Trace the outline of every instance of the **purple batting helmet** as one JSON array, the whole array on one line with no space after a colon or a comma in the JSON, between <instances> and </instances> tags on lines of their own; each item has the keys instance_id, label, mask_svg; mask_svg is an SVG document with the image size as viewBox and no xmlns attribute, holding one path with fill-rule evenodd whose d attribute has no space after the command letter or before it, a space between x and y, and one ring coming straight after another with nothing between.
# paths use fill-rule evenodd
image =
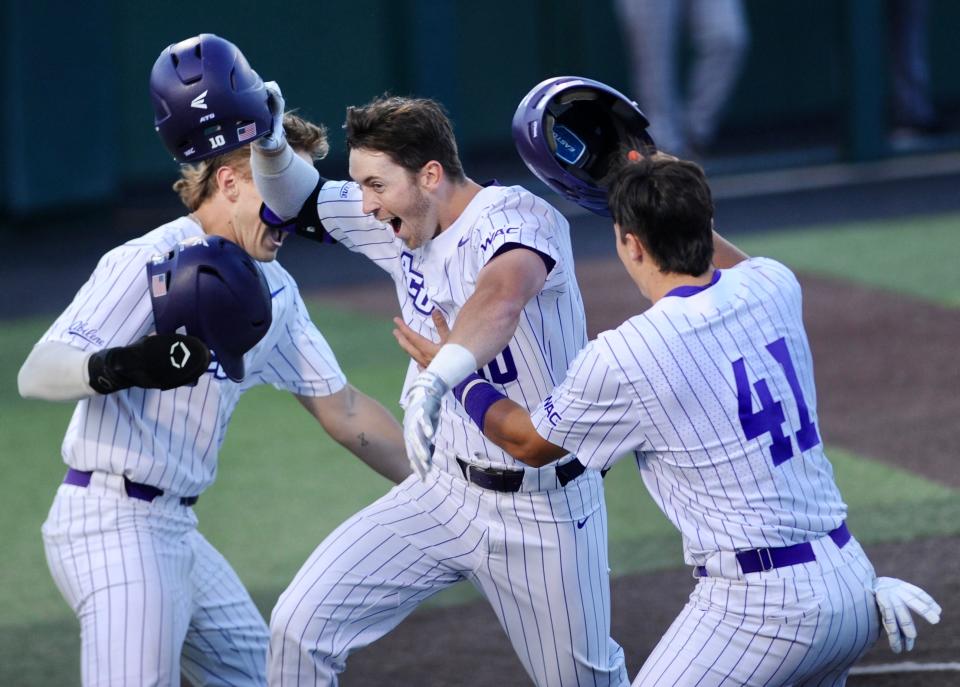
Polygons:
<instances>
[{"instance_id":1,"label":"purple batting helmet","mask_svg":"<svg viewBox=\"0 0 960 687\"><path fill-rule=\"evenodd\" d=\"M272 120L268 105L268 93L261 79L234 44L213 34L200 35L168 46L156 60L150 75L150 90L155 112L155 127L168 151L181 163L195 162L233 150L271 132Z\"/></svg>"},{"instance_id":2,"label":"purple batting helmet","mask_svg":"<svg viewBox=\"0 0 960 687\"><path fill-rule=\"evenodd\" d=\"M597 214L609 216L606 195L607 178L612 170L624 161L627 151L649 152L656 147L646 129L650 123L635 103L616 90L598 81L580 77L564 76L545 80L532 89L519 104L512 122L514 142L521 157L531 171L548 186L566 198Z\"/></svg>"},{"instance_id":3,"label":"purple batting helmet","mask_svg":"<svg viewBox=\"0 0 960 687\"><path fill-rule=\"evenodd\" d=\"M243 249L231 242L218 236L204 236L182 242L167 254L157 256L146 268L157 333L169 334L185 329L185 333L200 338L211 350L212 355L230 379L238 383L245 376L243 355L257 344L267 332L272 322L272 305L268 286L260 269Z\"/></svg>"}]
</instances>

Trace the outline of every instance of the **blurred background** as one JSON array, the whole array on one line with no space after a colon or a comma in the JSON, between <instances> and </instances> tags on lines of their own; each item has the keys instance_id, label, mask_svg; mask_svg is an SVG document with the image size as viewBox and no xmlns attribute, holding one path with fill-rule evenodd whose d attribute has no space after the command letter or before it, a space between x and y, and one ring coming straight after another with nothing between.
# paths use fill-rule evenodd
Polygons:
<instances>
[{"instance_id":1,"label":"blurred background","mask_svg":"<svg viewBox=\"0 0 960 687\"><path fill-rule=\"evenodd\" d=\"M0 294L0 455L5 471L0 490L0 685L77 684L78 627L46 571L38 530L63 472L58 449L72 406L20 400L13 378L30 348L72 297L105 251L184 213L170 187L179 171L155 134L147 84L152 63L167 45L206 31L234 41L263 78L280 82L289 107L329 127L332 153L317 166L328 178L345 178L344 109L385 92L435 97L448 106L470 177L525 185L560 206L570 220L591 333L615 325L644 306L614 260L608 222L565 203L528 174L513 149L509 125L519 99L542 78L573 73L605 82L638 99L663 147L704 164L715 192L717 227L749 252L781 259L799 274L805 290L805 315L815 357L823 433L849 506L851 526L883 574L904 576L930 590L948 610L960 597L960 528L960 478L955 468L960 435L960 368L955 355L960 323L960 3L950 0L424 0L144 2L140 0L0 0L2 91L0 113ZM260 388L243 397L223 448L219 480L197 506L202 532L230 559L265 614L312 548L344 518L384 492L389 486L345 456L287 396ZM279 258L302 286L313 315L353 382L395 410L406 359L392 341L389 318L397 309L390 282L361 257L293 238ZM344 684L521 684L519 666L486 607L469 589L457 588L352 661ZM607 478L614 591L614 635L625 645L631 675L678 610L691 586L676 534L650 501L627 460ZM959 670L960 624L948 614L940 628L922 627L916 660L949 667L937 672L904 672L883 645L870 655L859 684L952 684ZM443 636L426 647L417 638Z\"/></svg>"},{"instance_id":2,"label":"blurred background","mask_svg":"<svg viewBox=\"0 0 960 687\"><path fill-rule=\"evenodd\" d=\"M960 5L950 0L745 0L742 4L745 35L704 37L685 22L654 16L639 24L629 22L620 7L631 0L488 0L481 2L426 0L289 1L279 5L245 0L193 2L2 0L0 21L4 38L0 209L8 219L126 201L165 187L175 170L154 133L146 80L154 60L166 45L202 32L214 32L236 43L262 77L280 82L289 105L328 125L333 135L331 170L343 169L341 124L346 105L361 103L384 91L435 97L445 103L456 123L459 140L467 159L514 158L509 134L511 114L522 96L540 79L561 74L583 75L603 81L639 99L644 110L661 104L642 102L629 44L675 29L678 90L689 91L686 77L697 62L698 40L709 52L709 61L720 63L728 51L741 52L740 69L719 69L720 78L733 71L732 90L718 117L715 137L702 152L716 173L838 162L855 163L908 154L943 152L960 147L956 116L960 105ZM935 111L900 117L893 102L898 61L920 61L929 78L920 87ZM713 14L728 0L705 3ZM893 11L899 6L927 8L920 12ZM663 59L653 67L657 73L672 66ZM905 41L914 50L894 50Z\"/></svg>"},{"instance_id":3,"label":"blurred background","mask_svg":"<svg viewBox=\"0 0 960 687\"><path fill-rule=\"evenodd\" d=\"M332 153L319 167L326 177L344 178L347 164L341 127L345 108L386 92L435 97L449 108L468 170L474 177L526 182L536 191L549 193L526 173L512 147L509 124L518 101L539 80L561 74L583 75L608 83L637 99L653 121L653 131L665 149L704 163L720 200L882 183L902 191L901 179L920 179L950 193L880 192L881 205L824 193L822 199L847 217L932 210L955 201L953 177L960 169L960 4L947 0L730 0L658 2L647 0L426 0L290 1L280 6L247 0L192 2L1 0L3 90L0 111L0 232L29 244L39 266L70 279L58 307L90 269L59 258L82 251L97 254L181 211L169 188L178 171L155 134L146 80L153 62L166 45L203 32L214 32L235 42L262 77L280 82L289 106L329 127ZM30 277L21 252L0 257L0 267L9 279L0 316L31 313L62 280ZM805 198L774 213L717 213L728 232L754 225L800 224L818 217L820 205ZM350 277L335 266L306 285Z\"/></svg>"}]
</instances>

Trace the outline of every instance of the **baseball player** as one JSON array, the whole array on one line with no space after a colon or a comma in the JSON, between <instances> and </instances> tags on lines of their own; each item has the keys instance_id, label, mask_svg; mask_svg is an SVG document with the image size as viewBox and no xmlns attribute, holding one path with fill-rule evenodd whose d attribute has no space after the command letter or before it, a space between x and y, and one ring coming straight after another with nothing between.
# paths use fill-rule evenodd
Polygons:
<instances>
[{"instance_id":1,"label":"baseball player","mask_svg":"<svg viewBox=\"0 0 960 687\"><path fill-rule=\"evenodd\" d=\"M773 260L748 257L713 232L712 198L701 169L692 163L664 157L626 166L608 190L618 257L652 307L592 341L577 356L563 379L532 414L475 374L454 388L454 394L485 435L518 459L540 468L574 451L596 469L607 469L628 451L636 461L651 496L683 535L684 555L699 580L690 600L641 668L633 685L843 685L850 667L876 640L882 619L894 651L905 641L909 650L916 634L908 607L937 623L940 609L922 590L892 578L876 579L872 565L845 525L846 510L820 439L810 352L801 317L800 287L790 270ZM424 361L437 345L401 327L404 345ZM427 441L413 446L422 461L430 454Z\"/></svg>"},{"instance_id":2,"label":"baseball player","mask_svg":"<svg viewBox=\"0 0 960 687\"><path fill-rule=\"evenodd\" d=\"M241 393L263 383L290 391L335 439L388 478L398 482L408 475L399 425L384 408L348 385L327 343L310 320L294 279L274 260L285 236L258 219L261 200L251 179L247 141L236 130L259 122L230 120L234 108L257 112L244 98L261 103L260 136L271 126L263 84L233 45L209 33L166 48L155 65L150 81L162 136L177 143L193 140L198 164L185 166L175 187L190 213L106 253L70 304L34 347L17 377L22 397L78 401L61 449L68 470L42 530L48 564L57 585L81 623L83 685L179 685L181 671L195 684L265 685L268 628L230 564L199 534L192 506L216 476L218 451ZM285 120L288 143L305 159L326 152L325 131L293 116ZM223 119L196 121L211 109L225 114ZM181 101L205 104L206 109L177 106ZM232 74L234 88L220 88ZM183 150L171 149L181 161Z\"/></svg>"},{"instance_id":3,"label":"baseball player","mask_svg":"<svg viewBox=\"0 0 960 687\"><path fill-rule=\"evenodd\" d=\"M349 654L387 633L424 600L462 579L471 581L490 602L529 677L537 685L627 685L622 649L609 637L610 622L605 510L599 471L587 470L575 456L542 470L526 468L484 438L450 396L440 409L432 472L417 464L418 474L348 520L319 545L281 597L271 616L270 684L335 684ZM447 365L445 374L464 376L477 368L502 392L525 406L550 388L586 340L583 307L575 276L567 221L551 206L521 187L482 186L464 175L449 120L435 101L406 98L379 98L362 107L348 108L346 126L352 182L323 180L283 145L253 145L254 178L271 210L370 258L393 277L404 323L420 333L435 334L430 314L436 308L454 321L454 343L433 364ZM416 408L423 389L412 362L404 389L405 405ZM282 99L275 89L275 113L282 112Z\"/></svg>"}]
</instances>

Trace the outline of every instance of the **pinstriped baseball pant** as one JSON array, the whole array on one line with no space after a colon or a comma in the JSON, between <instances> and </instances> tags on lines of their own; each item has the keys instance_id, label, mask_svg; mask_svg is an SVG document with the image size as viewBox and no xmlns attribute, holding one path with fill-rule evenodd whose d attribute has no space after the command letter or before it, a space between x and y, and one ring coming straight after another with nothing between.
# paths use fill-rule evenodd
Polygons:
<instances>
[{"instance_id":1,"label":"pinstriped baseball pant","mask_svg":"<svg viewBox=\"0 0 960 687\"><path fill-rule=\"evenodd\" d=\"M394 628L424 600L460 580L469 580L486 596L532 681L539 686L586 685L602 687L629 684L620 647L609 637L610 611L606 516L599 473L590 470L563 487L533 492L502 493L482 489L458 477L435 469L426 485L414 475L342 524L313 552L279 600L272 614L268 674L270 685L336 685L350 652L368 645ZM425 637L424 642L443 642L443 637ZM427 666L421 684L431 684ZM508 684L520 684L519 675Z\"/></svg>"},{"instance_id":2,"label":"pinstriped baseball pant","mask_svg":"<svg viewBox=\"0 0 960 687\"><path fill-rule=\"evenodd\" d=\"M56 584L81 623L81 675L84 686L179 685L181 671L196 685L264 685L268 627L229 563L196 531L197 519L190 508L180 505L175 498L161 497L150 503L127 497L119 476L94 473L89 488L61 485L42 530L48 564Z\"/></svg>"},{"instance_id":3,"label":"pinstriped baseball pant","mask_svg":"<svg viewBox=\"0 0 960 687\"><path fill-rule=\"evenodd\" d=\"M818 560L808 563L734 577L702 577L684 608L644 664L633 683L634 687L700 685L704 687L751 685L767 687L778 685L828 686L845 684L848 670L879 637L881 625L873 591L875 571L855 538L839 550L828 536L812 543ZM711 576L719 569L737 569L729 562L707 561Z\"/></svg>"}]
</instances>

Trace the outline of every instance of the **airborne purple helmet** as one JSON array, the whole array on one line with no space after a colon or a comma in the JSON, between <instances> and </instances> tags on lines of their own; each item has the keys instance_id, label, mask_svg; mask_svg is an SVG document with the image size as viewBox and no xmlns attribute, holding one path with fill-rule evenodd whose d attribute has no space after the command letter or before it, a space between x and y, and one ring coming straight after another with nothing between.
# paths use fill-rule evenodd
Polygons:
<instances>
[{"instance_id":1,"label":"airborne purple helmet","mask_svg":"<svg viewBox=\"0 0 960 687\"><path fill-rule=\"evenodd\" d=\"M181 242L170 252L154 259L146 268L157 333L170 334L184 328L186 334L198 337L210 348L216 360L230 379L239 383L245 375L243 355L259 342L267 332L272 322L272 304L268 286L260 269L243 249L231 242L218 236L206 236Z\"/></svg>"},{"instance_id":2,"label":"airborne purple helmet","mask_svg":"<svg viewBox=\"0 0 960 687\"><path fill-rule=\"evenodd\" d=\"M177 161L184 163L195 162L235 149L271 132L271 116L267 102L268 94L261 79L234 44L213 34L202 34L167 47L156 60L150 75L150 90L155 112L155 126L164 144Z\"/></svg>"},{"instance_id":3,"label":"airborne purple helmet","mask_svg":"<svg viewBox=\"0 0 960 687\"><path fill-rule=\"evenodd\" d=\"M597 214L609 216L606 197L606 179L628 150L649 151L656 146L646 129L650 123L635 103L613 88L594 80L564 75L545 80L532 89L519 104L512 123L514 141L519 154L531 171L548 186L566 198Z\"/></svg>"}]
</instances>

